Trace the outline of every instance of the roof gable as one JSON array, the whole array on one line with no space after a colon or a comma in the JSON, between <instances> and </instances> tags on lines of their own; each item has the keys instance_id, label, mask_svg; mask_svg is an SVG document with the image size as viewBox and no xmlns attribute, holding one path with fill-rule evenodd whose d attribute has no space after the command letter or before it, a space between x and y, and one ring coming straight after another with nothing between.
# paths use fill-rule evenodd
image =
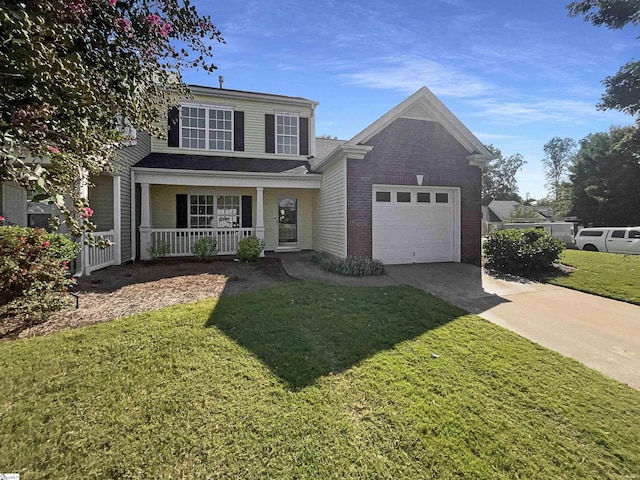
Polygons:
<instances>
[{"instance_id":1,"label":"roof gable","mask_svg":"<svg viewBox=\"0 0 640 480\"><path fill-rule=\"evenodd\" d=\"M346 143L352 145L364 144L398 118L407 118L438 122L470 153L469 159L471 164L483 165L494 157L481 142L471 132L427 87L423 87L370 125Z\"/></svg>"}]
</instances>

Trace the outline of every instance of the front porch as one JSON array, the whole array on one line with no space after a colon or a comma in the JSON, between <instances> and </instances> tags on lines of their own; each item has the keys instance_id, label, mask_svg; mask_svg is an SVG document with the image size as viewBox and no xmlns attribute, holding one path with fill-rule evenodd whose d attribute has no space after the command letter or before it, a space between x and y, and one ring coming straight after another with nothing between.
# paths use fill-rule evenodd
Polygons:
<instances>
[{"instance_id":1,"label":"front porch","mask_svg":"<svg viewBox=\"0 0 640 480\"><path fill-rule=\"evenodd\" d=\"M266 251L294 251L313 248L313 228L314 206L320 184L319 175L292 175L238 172L199 171L193 172L170 170L158 171L134 167L136 188L138 245L138 258L145 260L158 256L180 257L193 255L193 246L199 240L206 237L215 239L219 255L236 255L239 241L252 235L263 241Z\"/></svg>"}]
</instances>

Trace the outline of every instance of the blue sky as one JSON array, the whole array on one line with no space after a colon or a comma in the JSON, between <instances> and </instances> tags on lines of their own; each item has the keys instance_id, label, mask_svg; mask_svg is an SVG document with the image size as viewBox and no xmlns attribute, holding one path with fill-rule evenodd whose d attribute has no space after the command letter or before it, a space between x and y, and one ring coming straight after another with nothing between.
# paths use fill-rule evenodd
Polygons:
<instances>
[{"instance_id":1,"label":"blue sky","mask_svg":"<svg viewBox=\"0 0 640 480\"><path fill-rule=\"evenodd\" d=\"M317 112L317 135L328 134L348 140L425 84L482 142L495 144L505 154L522 153L527 163L517 178L521 196L528 192L538 199L546 194L544 173L541 163L544 144L555 135L579 140L588 134L607 130L610 125L629 125L634 119L617 112L599 112L595 107L603 90L601 81L633 57L638 46L637 31L629 28L620 31L598 28L566 15L566 1L540 0L533 2L506 0L401 0L323 0L317 1L273 0L216 2L193 0L200 13L210 15L228 43L215 45L215 62L220 70L212 75L195 71L184 74L186 83L217 86L217 74L224 75L226 88L306 97L320 102Z\"/></svg>"}]
</instances>

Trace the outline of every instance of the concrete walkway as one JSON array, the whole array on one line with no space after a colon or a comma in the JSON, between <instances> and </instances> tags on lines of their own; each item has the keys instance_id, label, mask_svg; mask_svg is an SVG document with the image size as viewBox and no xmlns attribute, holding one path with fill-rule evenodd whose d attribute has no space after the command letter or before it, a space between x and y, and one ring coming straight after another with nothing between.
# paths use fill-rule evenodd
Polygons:
<instances>
[{"instance_id":1,"label":"concrete walkway","mask_svg":"<svg viewBox=\"0 0 640 480\"><path fill-rule=\"evenodd\" d=\"M481 268L461 263L443 263L387 266L387 275L379 277L345 277L326 272L310 262L310 252L280 255L286 271L293 277L344 285L382 286L393 285L409 285L435 295L470 312L517 333L530 340L574 359L589 367L640 390L640 306L633 305L551 285L515 279L502 279L487 275Z\"/></svg>"}]
</instances>

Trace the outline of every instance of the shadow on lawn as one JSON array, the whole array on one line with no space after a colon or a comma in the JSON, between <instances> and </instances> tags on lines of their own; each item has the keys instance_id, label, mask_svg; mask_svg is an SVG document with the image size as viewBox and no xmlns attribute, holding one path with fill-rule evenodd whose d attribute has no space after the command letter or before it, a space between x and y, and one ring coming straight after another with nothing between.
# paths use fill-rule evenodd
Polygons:
<instances>
[{"instance_id":1,"label":"shadow on lawn","mask_svg":"<svg viewBox=\"0 0 640 480\"><path fill-rule=\"evenodd\" d=\"M454 320L466 312L454 306L409 287L389 287L379 288L335 286L311 282L292 282L285 285L242 295L221 297L207 323L208 327L216 327L239 344L253 353L294 390L301 389L312 384L320 377L341 372L379 351L390 349L400 342L415 338L428 331Z\"/></svg>"}]
</instances>

